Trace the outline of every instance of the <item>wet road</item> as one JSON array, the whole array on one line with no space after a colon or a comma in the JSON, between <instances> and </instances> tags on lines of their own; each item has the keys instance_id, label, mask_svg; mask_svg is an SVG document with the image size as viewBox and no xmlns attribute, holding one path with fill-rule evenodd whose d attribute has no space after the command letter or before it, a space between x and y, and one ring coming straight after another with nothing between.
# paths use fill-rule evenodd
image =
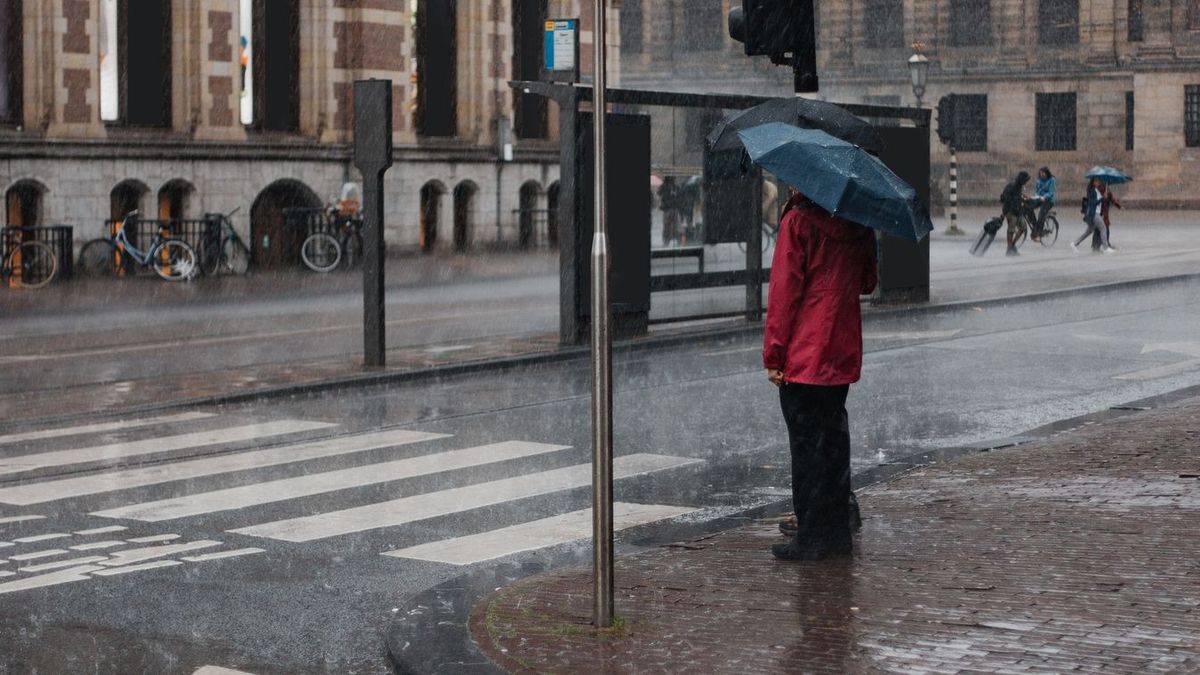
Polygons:
<instances>
[{"instance_id":1,"label":"wet road","mask_svg":"<svg viewBox=\"0 0 1200 675\"><path fill-rule=\"evenodd\" d=\"M141 419L82 421L68 428L6 430L0 442L0 642L6 645L0 669L191 672L207 664L260 672L387 672L382 637L398 599L452 578L468 566L549 561L588 533L589 440L587 364L570 362L512 372L459 377L435 383L355 390L244 405L172 411ZM914 317L870 317L863 382L852 388L849 405L857 471L925 450L1007 437L1040 425L1200 383L1200 283ZM751 338L618 355L616 370L616 495L625 546L670 539L683 528L786 496L788 475L776 395L759 368L757 340Z\"/></svg>"}]
</instances>

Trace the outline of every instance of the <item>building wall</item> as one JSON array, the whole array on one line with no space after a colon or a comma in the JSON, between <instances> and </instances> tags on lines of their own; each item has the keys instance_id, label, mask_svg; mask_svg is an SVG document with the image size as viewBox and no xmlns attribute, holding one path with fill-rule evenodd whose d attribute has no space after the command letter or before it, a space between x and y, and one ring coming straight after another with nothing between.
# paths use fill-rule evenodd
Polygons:
<instances>
[{"instance_id":1,"label":"building wall","mask_svg":"<svg viewBox=\"0 0 1200 675\"><path fill-rule=\"evenodd\" d=\"M1116 164L1136 176L1135 182L1120 188L1123 199L1136 206L1200 206L1192 175L1200 149L1184 147L1184 84L1200 84L1200 29L1190 13L1199 11L1197 0L1146 0L1143 13L1144 40L1131 42L1128 0L1080 0L1077 44L1039 45L1038 0L991 0L990 43L984 46L954 46L951 33L950 0L902 0L902 38L890 47L872 47L867 34L868 22L877 21L871 0L841 0L818 3L818 59L821 82L820 99L846 103L873 103L888 99L915 105L907 64L914 43L922 43L931 63L923 105L933 107L944 94L988 94L988 151L959 153L959 193L965 202L994 204L1006 180L1018 171L1049 165L1058 176L1064 199L1072 196L1093 164ZM676 20L684 5L703 0L664 0L646 5L643 33L647 46L644 53L624 56L623 77L631 86L700 92L713 91L791 96L790 69L770 66L765 57L745 58L740 44L724 36L720 50L682 52L677 47L690 37L681 32ZM1038 152L1035 141L1036 93L1073 92L1077 94L1076 147L1075 151ZM942 195L947 194L948 149L933 138L933 176ZM1135 92L1134 150L1125 150L1125 94ZM724 12L731 0L722 0Z\"/></svg>"},{"instance_id":2,"label":"building wall","mask_svg":"<svg viewBox=\"0 0 1200 675\"><path fill-rule=\"evenodd\" d=\"M475 245L516 239L519 188L529 180L538 184L544 209L546 191L558 177L557 115L551 110L548 138L518 140L514 162L501 162L497 142L500 120L512 118L512 0L457 0L457 136L446 138L420 137L412 121L415 46L409 0L299 0L299 128L295 133L266 132L248 128L240 120L239 9L238 0L172 0L170 35L172 54L171 118L168 129L136 129L100 121L100 0L26 0L23 19L24 119L21 125L0 129L0 188L31 179L45 188L40 222L74 225L77 242L98 235L110 211L109 193L124 180L140 181L154 194L167 181L182 180L195 188L188 206L191 215L241 208L234 223L248 237L250 206L261 191L280 178L301 181L323 200L339 195L343 181L359 179L351 161L352 85L356 79L379 78L393 81L393 136L396 156L385 182L387 241L391 247L414 247L420 240L420 187L434 180L450 193L465 180L477 187L473 209ZM549 17L582 17L581 48L585 68L590 67L591 28L589 3L578 0L548 0ZM619 83L618 10L611 11L610 82ZM453 218L449 201L441 211L447 223ZM440 245L451 245L446 224Z\"/></svg>"}]
</instances>

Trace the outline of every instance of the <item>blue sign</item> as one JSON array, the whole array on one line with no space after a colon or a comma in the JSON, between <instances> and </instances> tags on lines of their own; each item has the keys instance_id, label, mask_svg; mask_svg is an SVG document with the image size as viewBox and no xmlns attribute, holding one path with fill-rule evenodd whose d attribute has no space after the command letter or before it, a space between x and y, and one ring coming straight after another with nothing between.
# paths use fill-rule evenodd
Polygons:
<instances>
[{"instance_id":1,"label":"blue sign","mask_svg":"<svg viewBox=\"0 0 1200 675\"><path fill-rule=\"evenodd\" d=\"M544 79L552 81L563 81L574 82L578 80L579 64L578 60L579 30L579 19L558 19L556 20L547 20L544 25Z\"/></svg>"}]
</instances>

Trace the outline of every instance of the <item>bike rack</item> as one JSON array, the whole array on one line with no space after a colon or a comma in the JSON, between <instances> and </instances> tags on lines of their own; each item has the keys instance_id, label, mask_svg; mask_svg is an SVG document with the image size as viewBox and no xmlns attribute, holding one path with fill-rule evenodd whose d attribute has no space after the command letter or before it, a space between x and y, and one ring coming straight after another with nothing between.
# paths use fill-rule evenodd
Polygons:
<instances>
[{"instance_id":1,"label":"bike rack","mask_svg":"<svg viewBox=\"0 0 1200 675\"><path fill-rule=\"evenodd\" d=\"M6 259L10 251L10 242L15 231L20 233L19 241L27 241L31 239L47 244L54 252L58 260L58 271L55 277L55 281L72 278L73 274L74 253L73 248L73 227L64 225L51 225L28 227L8 226L4 227L2 232L3 236L0 240L0 260Z\"/></svg>"}]
</instances>

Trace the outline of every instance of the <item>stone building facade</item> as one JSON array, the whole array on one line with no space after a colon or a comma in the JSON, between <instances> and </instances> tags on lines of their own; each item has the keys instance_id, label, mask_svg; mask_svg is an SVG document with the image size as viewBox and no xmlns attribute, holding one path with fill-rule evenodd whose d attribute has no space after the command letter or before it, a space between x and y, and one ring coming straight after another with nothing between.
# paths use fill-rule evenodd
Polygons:
<instances>
[{"instance_id":1,"label":"stone building facade","mask_svg":"<svg viewBox=\"0 0 1200 675\"><path fill-rule=\"evenodd\" d=\"M1060 204L1082 192L1083 175L1093 164L1114 164L1136 176L1136 181L1120 189L1123 200L1140 207L1200 207L1195 173L1200 164L1200 0L827 0L818 2L818 56L822 99L846 103L915 104L907 63L914 43L922 43L931 64L924 104L933 107L945 93L972 95L957 122L969 132L958 149L960 194L967 203L994 204L1006 180L1019 170L1050 166L1059 178ZM725 13L739 0L623 0L623 76L626 86L698 91L791 95L790 71L744 56L740 45L726 36ZM946 195L948 149L933 139L934 181Z\"/></svg>"},{"instance_id":2,"label":"stone building facade","mask_svg":"<svg viewBox=\"0 0 1200 675\"><path fill-rule=\"evenodd\" d=\"M390 248L432 250L510 245L529 238L529 212L545 212L555 199L558 152L555 112L538 102L515 101L507 81L536 72L541 52L541 25L546 17L582 17L581 52L591 48L590 4L579 0L79 0L6 0L0 25L0 175L10 224L64 224L74 226L76 243L105 233L104 221L138 207L145 216L191 218L239 209L232 221L250 244L255 262L264 267L296 262L280 211L292 206L316 207L338 197L344 182L359 180L351 159L352 82L366 77L392 80L394 163L385 178L386 238ZM614 10L612 18L613 74L619 73ZM510 138L515 150L506 158L500 140Z\"/></svg>"}]
</instances>

